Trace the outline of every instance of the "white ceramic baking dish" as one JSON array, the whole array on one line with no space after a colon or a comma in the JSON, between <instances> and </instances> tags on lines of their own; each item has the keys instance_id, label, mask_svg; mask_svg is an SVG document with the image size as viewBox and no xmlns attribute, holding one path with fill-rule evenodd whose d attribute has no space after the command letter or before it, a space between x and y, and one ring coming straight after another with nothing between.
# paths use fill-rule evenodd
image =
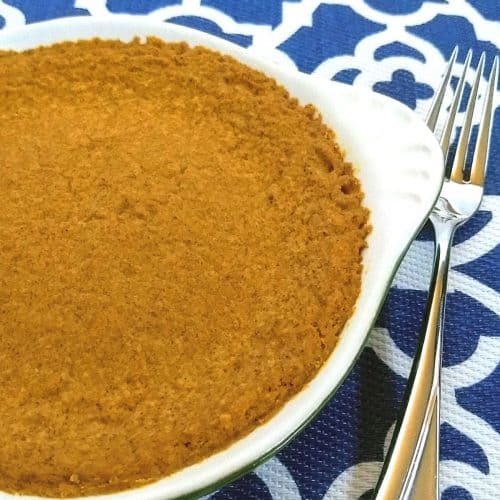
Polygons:
<instances>
[{"instance_id":1,"label":"white ceramic baking dish","mask_svg":"<svg viewBox=\"0 0 500 500\"><path fill-rule=\"evenodd\" d=\"M247 471L277 451L307 425L334 393L349 372L363 347L400 261L412 240L425 221L438 195L443 180L443 161L441 151L433 136L412 111L395 101L375 93L280 68L263 54L248 51L218 38L191 29L130 16L118 15L110 19L99 20L89 17L67 18L0 32L0 48L20 50L61 41L96 37L129 41L135 36L153 35L168 41L185 41L191 45L201 45L230 55L248 65L264 72L285 86L302 103L313 103L321 113L326 123L336 131L338 141L355 167L365 193L365 204L370 208L373 230L363 256L364 266L361 291L355 312L345 327L337 347L314 379L270 420L223 451L152 484L140 488L94 498L125 500L163 499L209 492ZM0 492L0 498L19 498L7 494Z\"/></svg>"}]
</instances>

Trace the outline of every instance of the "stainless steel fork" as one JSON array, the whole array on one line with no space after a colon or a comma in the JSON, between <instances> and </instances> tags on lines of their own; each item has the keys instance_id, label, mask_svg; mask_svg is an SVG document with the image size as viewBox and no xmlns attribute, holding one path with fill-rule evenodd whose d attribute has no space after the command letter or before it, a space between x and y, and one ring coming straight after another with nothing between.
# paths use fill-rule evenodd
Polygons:
<instances>
[{"instance_id":1,"label":"stainless steel fork","mask_svg":"<svg viewBox=\"0 0 500 500\"><path fill-rule=\"evenodd\" d=\"M478 209L483 195L494 106L494 97L497 85L499 59L495 57L483 98L484 102L469 175L466 171L467 149L471 140L474 110L478 101L480 83L483 76L485 57L484 52L480 57L455 152L450 149L451 134L457 125L457 114L461 103L472 56L469 50L440 139L440 143L447 163L451 162L451 171L446 177L439 197L429 217L435 232L435 255L425 323L422 328L403 402L403 410L397 422L392 439L373 498L380 500L405 500L411 498L418 500L433 500L439 497L439 438L442 341L447 280L452 242L456 228L472 217ZM439 115L445 110L445 96L452 74L458 52L455 48L426 120L429 128L436 133Z\"/></svg>"}]
</instances>

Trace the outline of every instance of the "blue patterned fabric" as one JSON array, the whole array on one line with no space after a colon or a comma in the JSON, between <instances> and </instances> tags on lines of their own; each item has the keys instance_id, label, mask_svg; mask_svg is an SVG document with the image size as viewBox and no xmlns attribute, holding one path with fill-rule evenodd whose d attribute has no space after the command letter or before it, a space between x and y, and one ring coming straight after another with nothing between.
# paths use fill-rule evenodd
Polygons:
<instances>
[{"instance_id":1,"label":"blue patterned fabric","mask_svg":"<svg viewBox=\"0 0 500 500\"><path fill-rule=\"evenodd\" d=\"M495 54L500 54L500 4L498 0L344 0L332 1L310 0L52 0L0 0L0 26L4 28L63 16L86 15L100 16L126 12L197 28L246 47L262 49L291 68L375 90L397 99L424 116L441 72L454 46L459 45L461 62L468 48L475 49L474 66L481 50L487 53L487 70ZM212 495L212 499L345 499L368 498L377 478L401 400L425 306L432 255L432 235L427 228L415 241L399 272L365 350L349 377L316 421L278 455L248 475ZM453 253L446 323L441 454L443 500L471 499L485 500L500 498L500 272L500 107L496 109L487 188L481 212L458 233Z\"/></svg>"}]
</instances>

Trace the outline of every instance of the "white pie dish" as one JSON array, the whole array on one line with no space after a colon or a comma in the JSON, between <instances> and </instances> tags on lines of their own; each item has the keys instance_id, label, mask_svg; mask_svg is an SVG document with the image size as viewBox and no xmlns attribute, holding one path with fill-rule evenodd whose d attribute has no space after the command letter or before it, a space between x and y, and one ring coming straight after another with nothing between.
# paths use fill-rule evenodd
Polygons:
<instances>
[{"instance_id":1,"label":"white pie dish","mask_svg":"<svg viewBox=\"0 0 500 500\"><path fill-rule=\"evenodd\" d=\"M426 219L439 193L443 178L443 161L441 151L432 134L412 112L397 102L377 94L280 68L262 54L248 51L225 41L191 29L130 16L116 16L106 20L87 17L67 18L0 32L0 49L21 50L62 41L97 37L130 40L135 36L155 36L168 41L185 41L192 45L200 45L228 54L276 79L304 104L311 103L320 111L326 123L336 131L338 141L355 167L365 193L365 204L370 210L373 229L363 256L364 268L361 290L355 311L345 328L336 348L314 379L269 421L225 450L159 481L137 489L90 498L132 499L136 500L173 498L209 491L238 476L277 451L308 423L335 391L349 372L361 350L382 303L396 269L407 248ZM21 498L0 492L0 498Z\"/></svg>"}]
</instances>

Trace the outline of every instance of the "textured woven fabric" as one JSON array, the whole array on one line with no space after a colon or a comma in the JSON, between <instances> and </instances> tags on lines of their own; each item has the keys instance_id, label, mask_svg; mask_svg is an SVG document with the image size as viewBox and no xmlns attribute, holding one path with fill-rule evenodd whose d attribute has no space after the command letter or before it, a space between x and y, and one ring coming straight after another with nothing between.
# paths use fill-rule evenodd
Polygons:
<instances>
[{"instance_id":1,"label":"textured woven fabric","mask_svg":"<svg viewBox=\"0 0 500 500\"><path fill-rule=\"evenodd\" d=\"M442 70L455 44L460 47L459 61L463 61L467 47L475 49L474 66L482 49L486 52L488 70L494 55L500 53L500 0L286 0L107 0L0 0L0 27L7 28L53 18L78 15L106 16L125 12L198 28L251 49L263 49L284 65L386 94L425 115ZM213 499L345 499L368 498L377 478L400 403L425 306L432 256L432 237L424 230L412 247L398 273L368 345L348 379L314 423L280 453L258 469L212 495ZM500 108L496 108L489 175L483 206L477 216L458 232L452 258L445 338L441 458L443 499L497 499L500 489L500 273Z\"/></svg>"}]
</instances>

